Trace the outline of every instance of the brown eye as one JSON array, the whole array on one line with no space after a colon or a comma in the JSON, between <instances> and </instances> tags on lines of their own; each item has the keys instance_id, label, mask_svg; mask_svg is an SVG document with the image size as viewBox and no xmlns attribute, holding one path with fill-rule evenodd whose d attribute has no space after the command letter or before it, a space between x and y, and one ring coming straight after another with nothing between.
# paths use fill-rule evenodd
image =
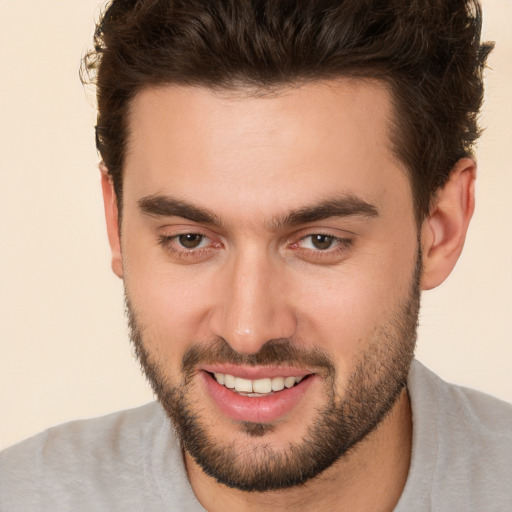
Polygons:
<instances>
[{"instance_id":1,"label":"brown eye","mask_svg":"<svg viewBox=\"0 0 512 512\"><path fill-rule=\"evenodd\" d=\"M335 239L331 236L319 234L315 235L311 235L311 243L314 248L318 250L326 250L331 248Z\"/></svg>"},{"instance_id":2,"label":"brown eye","mask_svg":"<svg viewBox=\"0 0 512 512\"><path fill-rule=\"evenodd\" d=\"M181 246L185 248L190 250L198 248L204 240L204 235L192 233L183 234L178 236L178 241Z\"/></svg>"}]
</instances>

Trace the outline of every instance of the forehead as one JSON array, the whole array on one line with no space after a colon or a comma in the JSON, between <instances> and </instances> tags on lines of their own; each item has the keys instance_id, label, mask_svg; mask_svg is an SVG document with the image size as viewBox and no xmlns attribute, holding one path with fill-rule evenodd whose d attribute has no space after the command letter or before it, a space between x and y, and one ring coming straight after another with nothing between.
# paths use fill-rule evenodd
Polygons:
<instances>
[{"instance_id":1,"label":"forehead","mask_svg":"<svg viewBox=\"0 0 512 512\"><path fill-rule=\"evenodd\" d=\"M370 202L392 201L395 194L410 196L407 173L393 155L389 134L392 116L390 96L386 87L380 83L360 80L336 80L289 87L267 94L257 94L244 91L219 91L198 87L166 86L147 89L140 92L132 102L129 118L129 132L124 181L124 202L152 194L169 194L184 200L197 202L210 209L234 214L247 211L276 215L294 206L328 198L333 194L355 194Z\"/></svg>"}]
</instances>

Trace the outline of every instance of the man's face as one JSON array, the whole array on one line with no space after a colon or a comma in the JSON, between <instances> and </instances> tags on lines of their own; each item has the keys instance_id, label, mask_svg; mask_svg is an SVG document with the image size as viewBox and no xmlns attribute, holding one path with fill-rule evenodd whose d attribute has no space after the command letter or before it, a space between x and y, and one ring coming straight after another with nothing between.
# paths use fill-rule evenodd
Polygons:
<instances>
[{"instance_id":1,"label":"man's face","mask_svg":"<svg viewBox=\"0 0 512 512\"><path fill-rule=\"evenodd\" d=\"M335 81L309 84L266 96L214 92L208 89L171 86L142 91L133 101L125 169L121 236L123 271L133 340L148 377L181 436L185 449L206 472L227 485L248 490L265 490L299 484L328 467L379 424L401 392L413 353L419 301L419 248L407 171L393 157L388 134L391 116L389 96L384 86L361 81Z\"/></svg>"}]
</instances>

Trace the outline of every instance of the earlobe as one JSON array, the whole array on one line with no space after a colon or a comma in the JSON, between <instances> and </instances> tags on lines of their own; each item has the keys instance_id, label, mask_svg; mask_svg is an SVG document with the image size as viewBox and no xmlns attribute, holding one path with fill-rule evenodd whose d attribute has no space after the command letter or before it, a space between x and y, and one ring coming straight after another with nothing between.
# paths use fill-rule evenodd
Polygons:
<instances>
[{"instance_id":1,"label":"earlobe","mask_svg":"<svg viewBox=\"0 0 512 512\"><path fill-rule=\"evenodd\" d=\"M123 267L121 253L118 210L117 199L111 178L103 164L100 164L101 182L104 205L106 223L109 243L111 248L112 260L111 264L113 272L119 277L123 278Z\"/></svg>"},{"instance_id":2,"label":"earlobe","mask_svg":"<svg viewBox=\"0 0 512 512\"><path fill-rule=\"evenodd\" d=\"M423 290L435 288L447 278L453 269L462 251L467 231L474 209L475 202L474 193L474 187L476 175L476 163L467 157L458 161L451 173L449 180L437 193L429 215L423 222L421 233L421 241L423 256L423 272L421 282L421 286Z\"/></svg>"}]
</instances>

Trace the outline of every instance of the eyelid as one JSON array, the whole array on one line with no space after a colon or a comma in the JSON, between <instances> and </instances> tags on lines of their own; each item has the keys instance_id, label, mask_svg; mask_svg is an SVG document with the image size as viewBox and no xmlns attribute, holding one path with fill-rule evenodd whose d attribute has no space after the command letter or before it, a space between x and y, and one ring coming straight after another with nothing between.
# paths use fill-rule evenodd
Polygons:
<instances>
[{"instance_id":1,"label":"eyelid","mask_svg":"<svg viewBox=\"0 0 512 512\"><path fill-rule=\"evenodd\" d=\"M202 237L201 244L205 241L209 241L212 242L212 238L207 235L198 231L186 231L173 234L162 234L158 235L158 239L159 243L164 244L169 244L179 240L179 238L186 235L196 235ZM204 248L203 247L188 249L185 247L181 247L181 251L182 250L187 252L196 251Z\"/></svg>"},{"instance_id":2,"label":"eyelid","mask_svg":"<svg viewBox=\"0 0 512 512\"><path fill-rule=\"evenodd\" d=\"M332 239L332 241L336 243L336 246L341 245L346 245L352 242L352 238L341 237L334 235L321 232L314 232L316 233L311 233L304 236L299 239L297 243L299 243L315 236L323 236ZM324 250L318 249L306 249L308 250L322 252L328 252L335 249L328 248Z\"/></svg>"},{"instance_id":3,"label":"eyelid","mask_svg":"<svg viewBox=\"0 0 512 512\"><path fill-rule=\"evenodd\" d=\"M209 230L202 227L186 225L177 225L175 226L165 226L157 236L157 242L171 258L178 262L193 263L205 261L214 254L213 251L221 247L222 243L216 240L216 237ZM196 235L203 237L200 247L194 248L187 248L179 244L178 238L187 234ZM203 241L209 242L204 246Z\"/></svg>"},{"instance_id":4,"label":"eyelid","mask_svg":"<svg viewBox=\"0 0 512 512\"><path fill-rule=\"evenodd\" d=\"M354 232L343 229L333 228L326 226L321 227L315 226L311 226L297 231L287 237L289 244L295 244L303 240L316 236L324 236L340 242L345 242L353 239L357 236Z\"/></svg>"},{"instance_id":5,"label":"eyelid","mask_svg":"<svg viewBox=\"0 0 512 512\"><path fill-rule=\"evenodd\" d=\"M313 264L334 265L340 263L350 255L350 251L354 242L354 236L346 231L344 231L348 236L340 236L342 233L334 234L331 230L325 229L316 229L312 228L307 232L303 231L297 234L289 243L288 247L297 258ZM334 246L323 250L314 248L302 247L301 242L316 235L326 236L333 239L335 243Z\"/></svg>"},{"instance_id":6,"label":"eyelid","mask_svg":"<svg viewBox=\"0 0 512 512\"><path fill-rule=\"evenodd\" d=\"M224 245L222 239L205 228L187 225L166 226L157 237L157 242L169 255L173 260L191 263L206 261L215 255ZM318 263L333 264L341 261L346 257L355 237L347 231L336 230L336 234L330 229L310 228L301 230L288 238L284 246L298 257L305 260L313 260ZM306 240L315 236L324 236L332 239L332 246L325 249L310 247L305 247L301 244ZM186 248L179 243L178 238L186 234L197 235L203 237L198 248Z\"/></svg>"},{"instance_id":7,"label":"eyelid","mask_svg":"<svg viewBox=\"0 0 512 512\"><path fill-rule=\"evenodd\" d=\"M311 239L316 236L320 236L328 238L330 238L334 243L339 244L347 241L346 240L346 239L335 236L335 235L318 232L319 233L311 233L304 236L299 239L298 243L302 242L308 239ZM320 249L307 249L310 250L317 250L320 252L327 252L332 248L328 247L330 248L324 250Z\"/></svg>"}]
</instances>

